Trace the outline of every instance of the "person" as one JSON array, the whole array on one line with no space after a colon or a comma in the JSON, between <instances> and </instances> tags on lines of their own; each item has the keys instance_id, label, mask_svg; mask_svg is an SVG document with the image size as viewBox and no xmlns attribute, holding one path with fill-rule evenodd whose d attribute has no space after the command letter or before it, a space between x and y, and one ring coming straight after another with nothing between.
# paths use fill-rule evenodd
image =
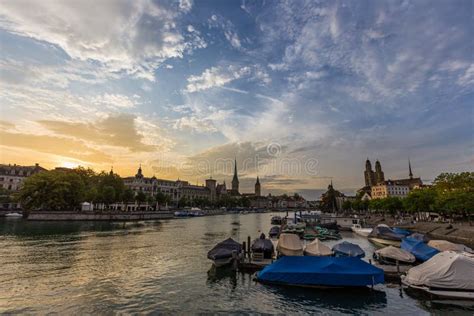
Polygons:
<instances>
[{"instance_id":1,"label":"person","mask_svg":"<svg viewBox=\"0 0 474 316\"><path fill-rule=\"evenodd\" d=\"M262 232L261 236L260 234L260 239L266 239L266 235Z\"/></svg>"}]
</instances>

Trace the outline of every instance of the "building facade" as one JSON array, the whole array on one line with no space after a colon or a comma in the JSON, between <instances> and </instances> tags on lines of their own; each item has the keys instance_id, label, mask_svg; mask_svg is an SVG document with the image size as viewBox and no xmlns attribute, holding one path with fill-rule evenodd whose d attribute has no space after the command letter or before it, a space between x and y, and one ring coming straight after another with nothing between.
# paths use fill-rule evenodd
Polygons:
<instances>
[{"instance_id":1,"label":"building facade","mask_svg":"<svg viewBox=\"0 0 474 316\"><path fill-rule=\"evenodd\" d=\"M26 178L40 172L45 171L47 169L40 167L38 163L33 166L25 166L5 164L0 165L0 187L6 190L11 191L18 191L21 187Z\"/></svg>"},{"instance_id":2,"label":"building facade","mask_svg":"<svg viewBox=\"0 0 474 316\"><path fill-rule=\"evenodd\" d=\"M389 180L371 187L372 189L371 199L381 199L389 197L393 197L404 198L407 196L410 191L410 187L408 185L400 184Z\"/></svg>"}]
</instances>

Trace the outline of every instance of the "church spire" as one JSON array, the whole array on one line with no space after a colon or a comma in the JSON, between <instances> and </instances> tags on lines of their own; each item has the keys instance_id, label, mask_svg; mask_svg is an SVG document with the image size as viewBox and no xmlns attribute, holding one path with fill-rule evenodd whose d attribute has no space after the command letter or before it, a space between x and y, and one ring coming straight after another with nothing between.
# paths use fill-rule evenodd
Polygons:
<instances>
[{"instance_id":1,"label":"church spire","mask_svg":"<svg viewBox=\"0 0 474 316\"><path fill-rule=\"evenodd\" d=\"M235 157L234 164L234 175L232 181L232 190L234 194L238 195L239 189L239 182L237 172L237 164L236 159Z\"/></svg>"},{"instance_id":2,"label":"church spire","mask_svg":"<svg viewBox=\"0 0 474 316\"><path fill-rule=\"evenodd\" d=\"M411 165L410 158L409 161L409 176L411 180L413 177L413 175Z\"/></svg>"}]
</instances>

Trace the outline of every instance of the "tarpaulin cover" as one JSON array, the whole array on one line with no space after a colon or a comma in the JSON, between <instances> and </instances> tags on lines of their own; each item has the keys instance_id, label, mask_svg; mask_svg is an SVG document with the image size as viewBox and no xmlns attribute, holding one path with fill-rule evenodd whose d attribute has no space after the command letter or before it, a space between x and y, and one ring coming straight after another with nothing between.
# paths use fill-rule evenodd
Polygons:
<instances>
[{"instance_id":1,"label":"tarpaulin cover","mask_svg":"<svg viewBox=\"0 0 474 316\"><path fill-rule=\"evenodd\" d=\"M277 236L278 236L280 232L280 227L278 226L274 226L270 229L269 234L270 237Z\"/></svg>"},{"instance_id":2,"label":"tarpaulin cover","mask_svg":"<svg viewBox=\"0 0 474 316\"><path fill-rule=\"evenodd\" d=\"M384 282L384 272L380 269L361 260L362 259L351 257L325 257L305 256L303 257L283 257L265 268L257 274L257 280L264 282L293 285L316 286L364 286L376 284Z\"/></svg>"},{"instance_id":3,"label":"tarpaulin cover","mask_svg":"<svg viewBox=\"0 0 474 316\"><path fill-rule=\"evenodd\" d=\"M294 234L286 233L282 233L279 238L277 246L277 251L281 254L287 256L302 256L303 254L303 248L302 244L298 235Z\"/></svg>"},{"instance_id":4,"label":"tarpaulin cover","mask_svg":"<svg viewBox=\"0 0 474 316\"><path fill-rule=\"evenodd\" d=\"M376 254L384 258L386 258L403 262L409 262L411 263L416 261L415 257L409 252L403 249L398 248L393 246L389 246L375 251Z\"/></svg>"},{"instance_id":5,"label":"tarpaulin cover","mask_svg":"<svg viewBox=\"0 0 474 316\"><path fill-rule=\"evenodd\" d=\"M473 253L472 249L462 244L458 244L454 243L444 240L431 240L428 242L428 246L432 247L440 251L447 251L466 252Z\"/></svg>"},{"instance_id":6,"label":"tarpaulin cover","mask_svg":"<svg viewBox=\"0 0 474 316\"><path fill-rule=\"evenodd\" d=\"M344 256L357 257L361 258L365 256L365 252L357 245L349 242L345 241L335 245L332 247L332 251L333 251L335 256Z\"/></svg>"},{"instance_id":7,"label":"tarpaulin cover","mask_svg":"<svg viewBox=\"0 0 474 316\"><path fill-rule=\"evenodd\" d=\"M368 236L368 238L377 238L396 241L401 241L405 236L401 234L398 234L391 229L386 225L381 224L383 225L377 225Z\"/></svg>"},{"instance_id":8,"label":"tarpaulin cover","mask_svg":"<svg viewBox=\"0 0 474 316\"><path fill-rule=\"evenodd\" d=\"M419 241L421 241L425 243L426 243L430 240L429 239L426 235L419 233L414 233L410 235L409 234L408 238L415 239Z\"/></svg>"},{"instance_id":9,"label":"tarpaulin cover","mask_svg":"<svg viewBox=\"0 0 474 316\"><path fill-rule=\"evenodd\" d=\"M413 233L408 230L400 228L394 227L392 230L397 234L398 234L402 235L407 236Z\"/></svg>"},{"instance_id":10,"label":"tarpaulin cover","mask_svg":"<svg viewBox=\"0 0 474 316\"><path fill-rule=\"evenodd\" d=\"M238 255L242 250L242 245L231 238L229 238L218 244L216 246L209 251L207 257L212 260L222 259L232 257L232 251L236 251Z\"/></svg>"},{"instance_id":11,"label":"tarpaulin cover","mask_svg":"<svg viewBox=\"0 0 474 316\"><path fill-rule=\"evenodd\" d=\"M429 246L423 242L409 237L403 239L401 244L401 248L409 252L414 255L416 259L423 262L428 260L439 252L438 250L434 248Z\"/></svg>"},{"instance_id":12,"label":"tarpaulin cover","mask_svg":"<svg viewBox=\"0 0 474 316\"><path fill-rule=\"evenodd\" d=\"M330 248L317 239L314 240L314 241L309 244L307 244L304 250L305 255L314 256L331 256L332 252Z\"/></svg>"},{"instance_id":13,"label":"tarpaulin cover","mask_svg":"<svg viewBox=\"0 0 474 316\"><path fill-rule=\"evenodd\" d=\"M466 253L459 253L447 251L436 255L426 262L410 269L403 281L412 285L423 285L436 288L466 290L474 290L474 256Z\"/></svg>"},{"instance_id":14,"label":"tarpaulin cover","mask_svg":"<svg viewBox=\"0 0 474 316\"><path fill-rule=\"evenodd\" d=\"M266 258L270 258L273 256L274 250L274 246L271 240L267 239L263 239L259 238L259 239L254 240L252 245L251 248L253 252L264 253L264 257Z\"/></svg>"}]
</instances>

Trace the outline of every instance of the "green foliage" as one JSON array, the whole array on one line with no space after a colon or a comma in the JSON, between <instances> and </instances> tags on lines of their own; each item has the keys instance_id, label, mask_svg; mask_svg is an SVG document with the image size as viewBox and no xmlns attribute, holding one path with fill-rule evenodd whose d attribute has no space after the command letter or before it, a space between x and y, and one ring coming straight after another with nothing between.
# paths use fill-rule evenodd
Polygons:
<instances>
[{"instance_id":1,"label":"green foliage","mask_svg":"<svg viewBox=\"0 0 474 316\"><path fill-rule=\"evenodd\" d=\"M20 191L17 196L17 198L25 209L30 210L38 209L49 210L74 210L78 208L80 203L84 200L85 194L85 187L84 180L81 175L73 171L65 171L53 170L51 171L38 173L26 179Z\"/></svg>"},{"instance_id":2,"label":"green foliage","mask_svg":"<svg viewBox=\"0 0 474 316\"><path fill-rule=\"evenodd\" d=\"M342 209L346 211L349 210L353 209L352 208L352 202L348 200L344 201L342 205Z\"/></svg>"},{"instance_id":3,"label":"green foliage","mask_svg":"<svg viewBox=\"0 0 474 316\"><path fill-rule=\"evenodd\" d=\"M135 193L130 188L126 188L123 193L122 196L122 201L126 203L133 202L135 197Z\"/></svg>"},{"instance_id":4,"label":"green foliage","mask_svg":"<svg viewBox=\"0 0 474 316\"><path fill-rule=\"evenodd\" d=\"M144 192L140 191L136 194L135 199L135 201L139 204L143 203L147 201L147 196Z\"/></svg>"}]
</instances>

